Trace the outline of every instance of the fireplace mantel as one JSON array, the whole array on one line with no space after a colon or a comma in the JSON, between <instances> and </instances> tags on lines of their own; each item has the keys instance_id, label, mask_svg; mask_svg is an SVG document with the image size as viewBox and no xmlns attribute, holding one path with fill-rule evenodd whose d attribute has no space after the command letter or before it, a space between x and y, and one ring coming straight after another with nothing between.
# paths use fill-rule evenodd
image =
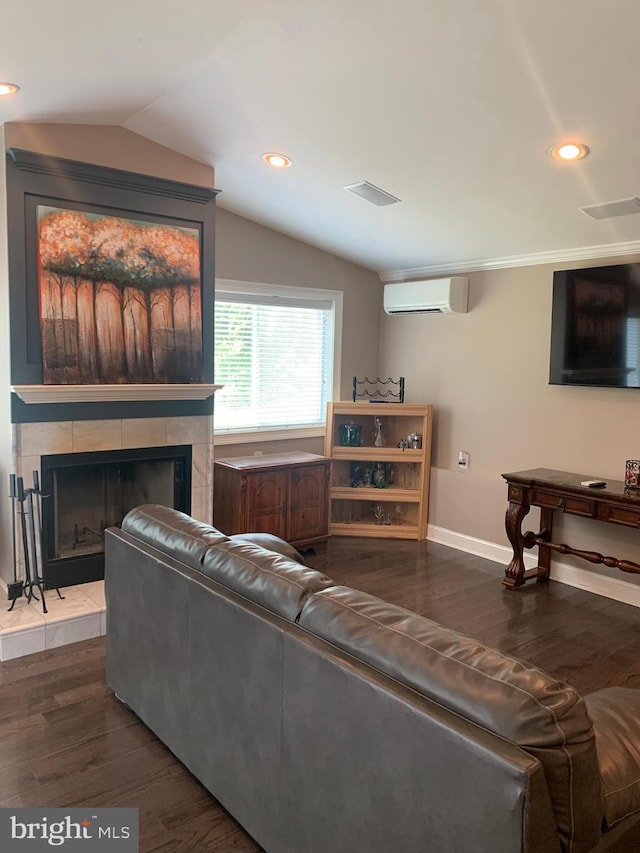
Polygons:
<instances>
[{"instance_id":1,"label":"fireplace mantel","mask_svg":"<svg viewBox=\"0 0 640 853\"><path fill-rule=\"evenodd\" d=\"M188 400L203 400L212 396L223 385L202 383L186 384L157 384L76 385L15 385L10 388L25 404L104 402L120 402Z\"/></svg>"}]
</instances>

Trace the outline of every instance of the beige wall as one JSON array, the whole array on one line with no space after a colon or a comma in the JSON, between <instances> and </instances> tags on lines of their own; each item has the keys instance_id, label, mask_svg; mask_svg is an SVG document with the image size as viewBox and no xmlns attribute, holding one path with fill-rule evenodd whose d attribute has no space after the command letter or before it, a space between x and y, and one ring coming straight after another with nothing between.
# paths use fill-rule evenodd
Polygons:
<instances>
[{"instance_id":1,"label":"beige wall","mask_svg":"<svg viewBox=\"0 0 640 853\"><path fill-rule=\"evenodd\" d=\"M504 530L506 488L500 473L538 467L554 468L606 479L624 479L625 459L640 456L640 390L559 387L548 384L553 269L579 267L578 263L517 268L470 274L469 314L382 317L379 372L405 376L407 402L432 402L435 407L430 524L493 543L508 544ZM557 524L553 539L581 547L640 561L640 535L634 531L568 517ZM575 566L640 584L640 577L574 560ZM468 450L471 460L469 471L457 470L457 451ZM537 514L533 511L527 529L537 526ZM599 263L623 263L623 258Z\"/></svg>"},{"instance_id":2,"label":"beige wall","mask_svg":"<svg viewBox=\"0 0 640 853\"><path fill-rule=\"evenodd\" d=\"M335 290L343 292L343 327L342 342L341 399L351 400L352 376L372 375L377 366L382 287L377 274L220 208L217 213L216 236L216 274L218 278L281 285ZM216 458L252 454L256 451L275 452L294 450L323 453L324 438L309 439L253 444L216 446Z\"/></svg>"}]
</instances>

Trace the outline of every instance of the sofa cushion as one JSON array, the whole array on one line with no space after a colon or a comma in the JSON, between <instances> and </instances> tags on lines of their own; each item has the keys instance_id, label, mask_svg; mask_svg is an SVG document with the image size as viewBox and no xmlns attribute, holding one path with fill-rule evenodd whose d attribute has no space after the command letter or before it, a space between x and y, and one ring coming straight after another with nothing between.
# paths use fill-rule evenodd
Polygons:
<instances>
[{"instance_id":1,"label":"sofa cushion","mask_svg":"<svg viewBox=\"0 0 640 853\"><path fill-rule=\"evenodd\" d=\"M254 532L230 535L229 540L236 542L246 542L259 545L273 552L279 553L287 558L304 565L304 560L302 556L294 547L284 540L277 536L267 533L258 533Z\"/></svg>"},{"instance_id":2,"label":"sofa cushion","mask_svg":"<svg viewBox=\"0 0 640 853\"><path fill-rule=\"evenodd\" d=\"M640 812L640 743L638 739L638 721L640 717L640 690L614 687L602 690L585 697L587 708L594 724L597 752L601 770L604 810L605 829L611 829L627 816Z\"/></svg>"},{"instance_id":3,"label":"sofa cushion","mask_svg":"<svg viewBox=\"0 0 640 853\"><path fill-rule=\"evenodd\" d=\"M152 546L194 569L201 570L202 559L210 545L227 541L228 537L210 525L200 522L177 510L156 504L148 504L136 507L125 516L121 526L122 530Z\"/></svg>"},{"instance_id":4,"label":"sofa cushion","mask_svg":"<svg viewBox=\"0 0 640 853\"><path fill-rule=\"evenodd\" d=\"M307 598L314 592L333 586L333 581L319 572L255 544L241 541L228 541L209 548L204 558L202 569L207 576L270 611L295 622Z\"/></svg>"},{"instance_id":5,"label":"sofa cushion","mask_svg":"<svg viewBox=\"0 0 640 853\"><path fill-rule=\"evenodd\" d=\"M576 853L593 849L600 837L602 814L600 779L593 727L583 700L572 687L520 662L426 619L361 592L343 587L333 587L311 596L298 619L301 626L449 709L516 744L540 760L544 769L559 835L564 849Z\"/></svg>"}]
</instances>

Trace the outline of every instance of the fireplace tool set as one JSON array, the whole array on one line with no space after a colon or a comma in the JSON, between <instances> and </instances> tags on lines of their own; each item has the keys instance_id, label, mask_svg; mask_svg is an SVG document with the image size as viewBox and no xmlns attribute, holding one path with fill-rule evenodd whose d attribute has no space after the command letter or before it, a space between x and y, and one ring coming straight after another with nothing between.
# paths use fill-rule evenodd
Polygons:
<instances>
[{"instance_id":1,"label":"fireplace tool set","mask_svg":"<svg viewBox=\"0 0 640 853\"><path fill-rule=\"evenodd\" d=\"M23 478L11 474L9 478L9 496L12 508L13 581L8 584L8 599L11 603L10 612L13 608L17 599L24 595L28 604L33 599L42 603L44 613L48 613L44 594L46 586L53 588L44 581L40 573L40 565L42 561L42 502L43 496L40 490L38 471L33 471L33 487L25 489ZM22 579L17 578L19 574L18 565L17 529L19 529L22 546L23 566ZM64 598L56 586L58 597ZM36 594L35 589L39 590L40 597Z\"/></svg>"}]
</instances>

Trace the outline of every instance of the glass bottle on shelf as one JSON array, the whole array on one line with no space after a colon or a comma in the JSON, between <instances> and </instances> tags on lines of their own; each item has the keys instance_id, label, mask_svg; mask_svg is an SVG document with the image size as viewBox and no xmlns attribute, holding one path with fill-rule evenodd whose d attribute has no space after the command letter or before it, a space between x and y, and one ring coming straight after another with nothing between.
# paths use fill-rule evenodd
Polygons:
<instances>
[{"instance_id":1,"label":"glass bottle on shelf","mask_svg":"<svg viewBox=\"0 0 640 853\"><path fill-rule=\"evenodd\" d=\"M414 463L408 463L407 465L406 488L414 490L418 488L418 466Z\"/></svg>"},{"instance_id":2,"label":"glass bottle on shelf","mask_svg":"<svg viewBox=\"0 0 640 853\"><path fill-rule=\"evenodd\" d=\"M389 465L386 463L380 462L376 462L373 467L372 478L372 483L375 488L386 488L389 484L390 480Z\"/></svg>"},{"instance_id":3,"label":"glass bottle on shelf","mask_svg":"<svg viewBox=\"0 0 640 853\"><path fill-rule=\"evenodd\" d=\"M377 417L375 418L374 437L374 447L384 447L385 444L381 418Z\"/></svg>"},{"instance_id":4,"label":"glass bottle on shelf","mask_svg":"<svg viewBox=\"0 0 640 853\"><path fill-rule=\"evenodd\" d=\"M405 464L399 464L396 468L395 484L398 488L403 489L407 487L407 472Z\"/></svg>"}]
</instances>

